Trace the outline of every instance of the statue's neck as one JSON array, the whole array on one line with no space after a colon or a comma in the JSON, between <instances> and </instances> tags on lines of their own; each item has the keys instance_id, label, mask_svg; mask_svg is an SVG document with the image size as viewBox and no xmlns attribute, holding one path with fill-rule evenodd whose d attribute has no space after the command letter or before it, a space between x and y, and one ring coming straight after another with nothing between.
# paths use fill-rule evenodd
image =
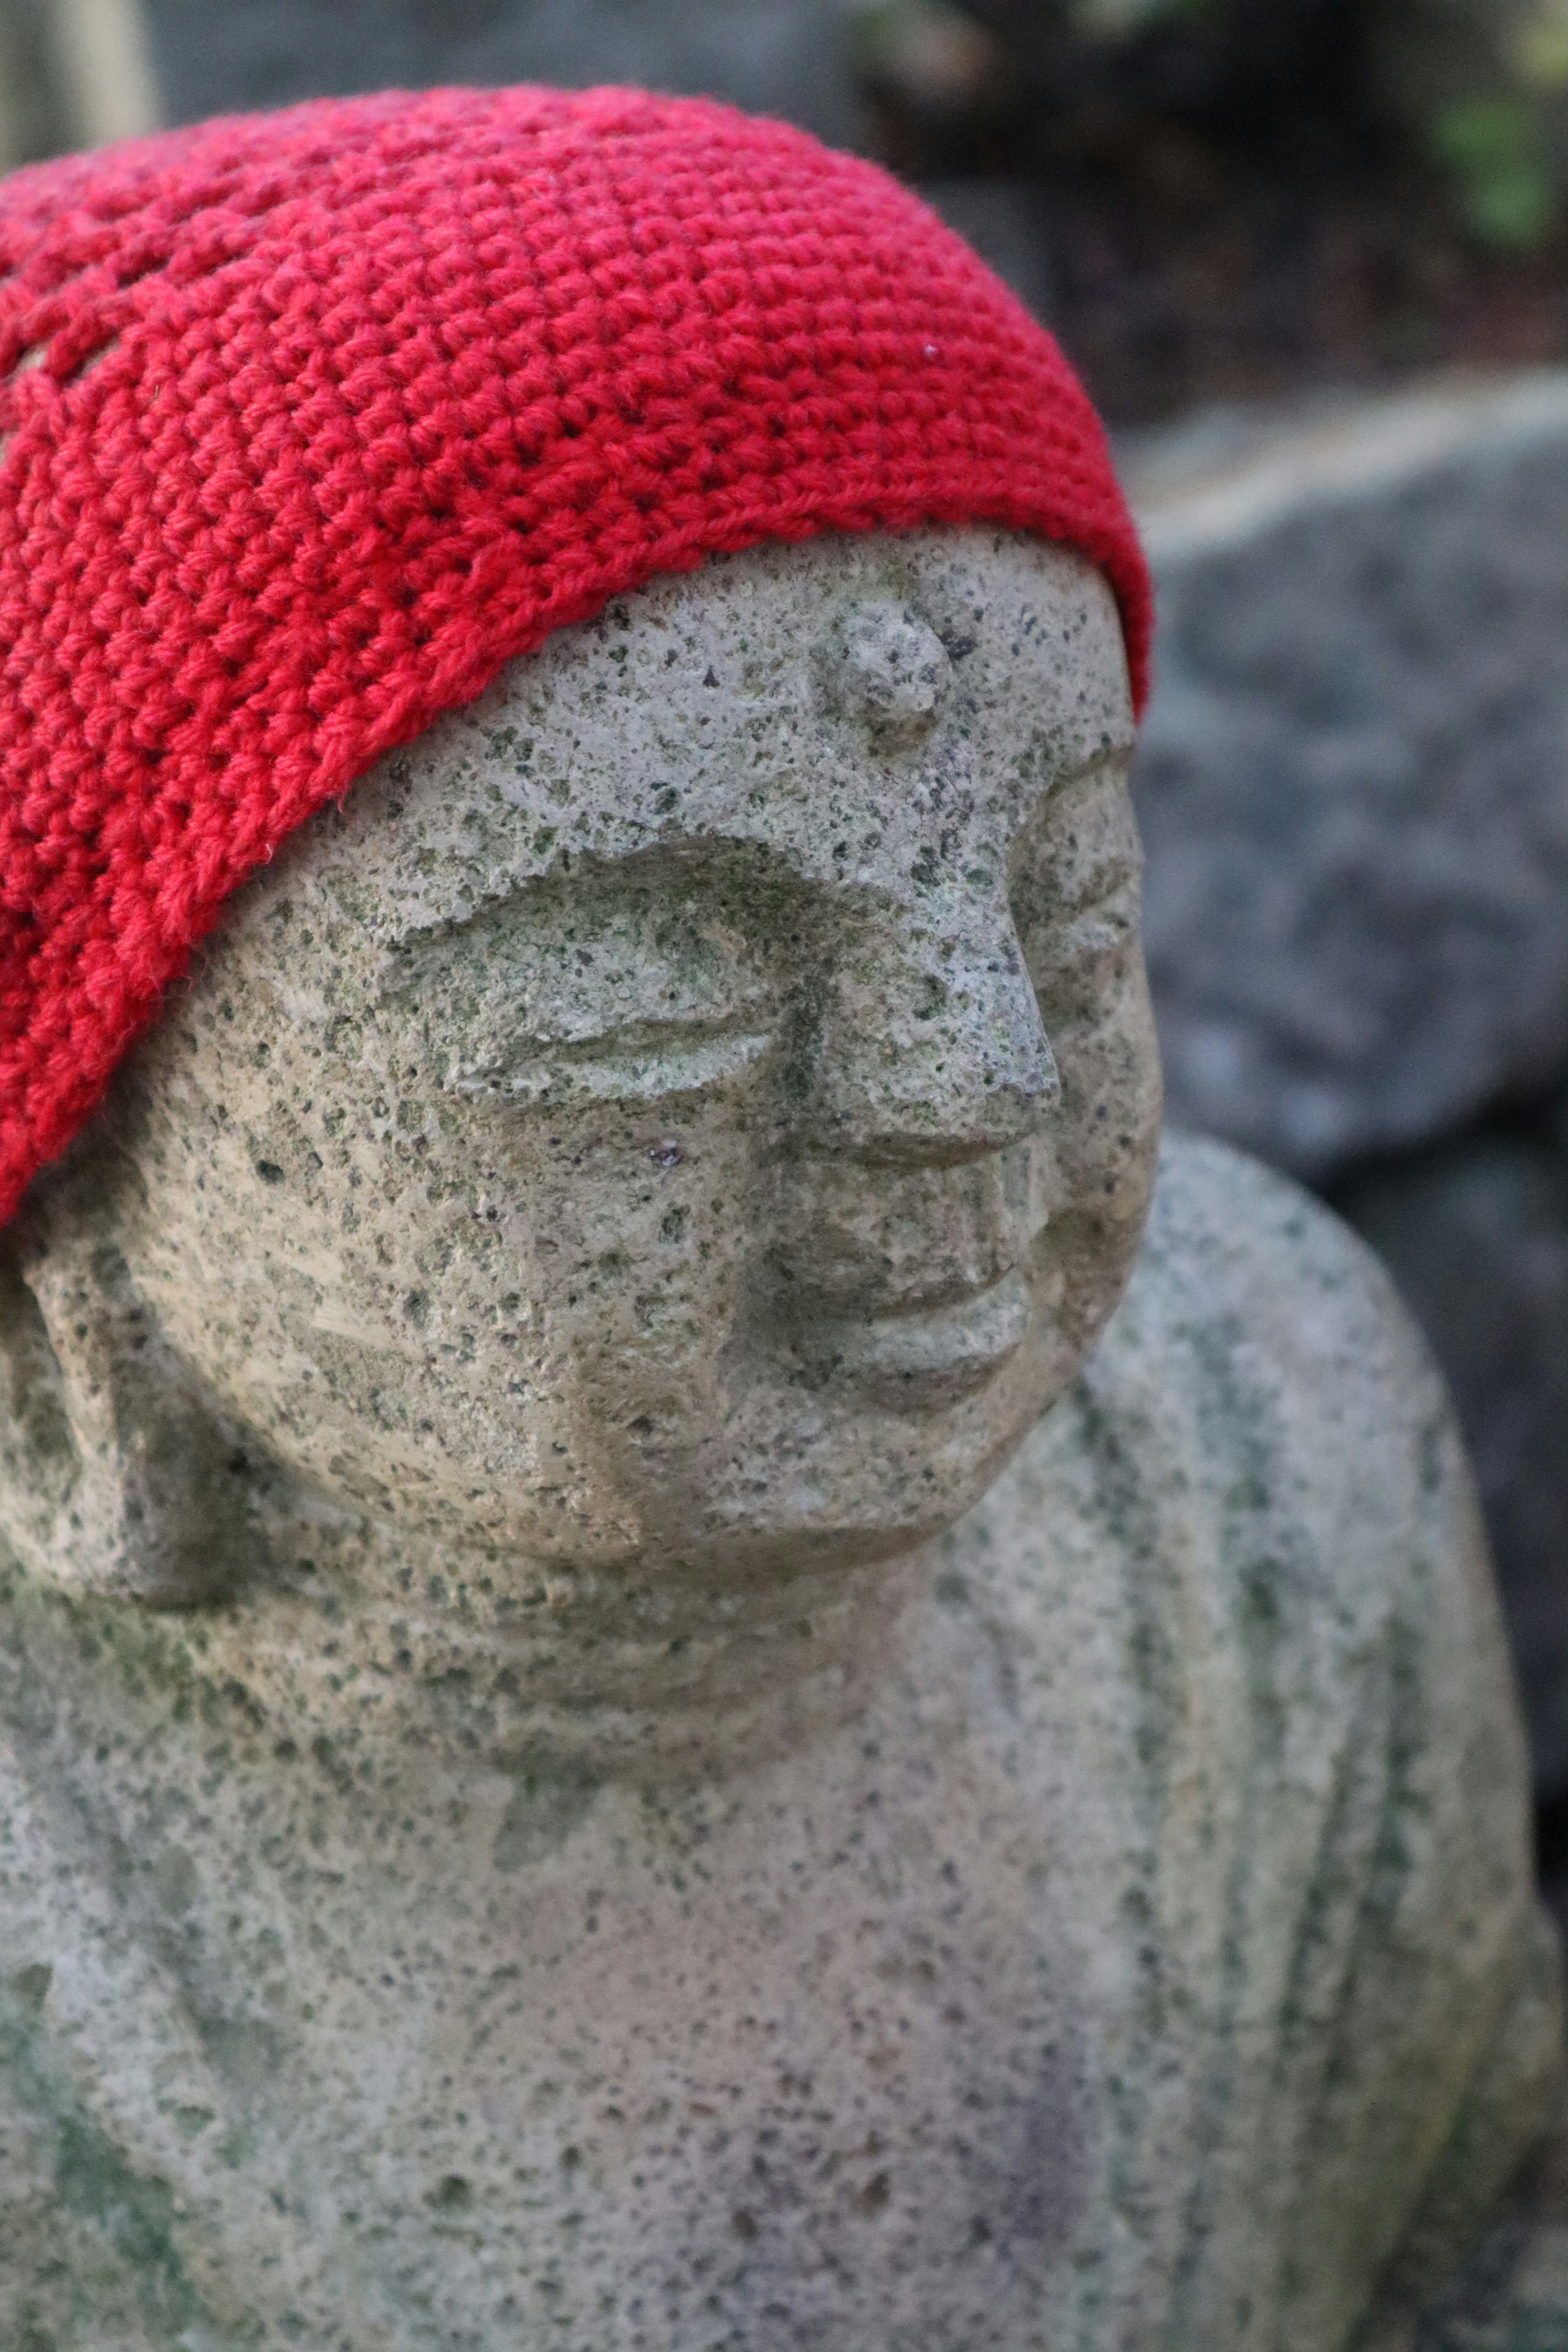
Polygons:
<instances>
[{"instance_id":1,"label":"statue's neck","mask_svg":"<svg viewBox=\"0 0 1568 2352\"><path fill-rule=\"evenodd\" d=\"M119 1578L122 1514L89 1505L37 1516L33 1541L16 1539L28 1520L14 1460L1 1474L0 1521L34 1580L119 1643L159 1660L162 1680L174 1693L191 1685L241 1705L274 1741L300 1748L322 1744L373 1765L377 1784L400 1780L405 1759L442 1758L652 1780L730 1769L801 1745L855 1717L898 1652L898 1626L925 1576L929 1554L757 1575L719 1560L695 1571L552 1566L437 1543L328 1505L274 1473L250 1484L245 1572L222 1600L180 1605L128 1589Z\"/></svg>"},{"instance_id":2,"label":"statue's neck","mask_svg":"<svg viewBox=\"0 0 1568 2352\"><path fill-rule=\"evenodd\" d=\"M331 1526L319 1510L271 1542L275 1572L224 1609L196 1612L208 1660L251 1690L268 1711L293 1709L331 1734L489 1757L509 1764L533 1758L605 1776L654 1777L732 1768L804 1742L855 1716L897 1652L897 1625L926 1574L927 1554L751 1580L720 1561L701 1575L662 1570L586 1570L462 1551L358 1520Z\"/></svg>"}]
</instances>

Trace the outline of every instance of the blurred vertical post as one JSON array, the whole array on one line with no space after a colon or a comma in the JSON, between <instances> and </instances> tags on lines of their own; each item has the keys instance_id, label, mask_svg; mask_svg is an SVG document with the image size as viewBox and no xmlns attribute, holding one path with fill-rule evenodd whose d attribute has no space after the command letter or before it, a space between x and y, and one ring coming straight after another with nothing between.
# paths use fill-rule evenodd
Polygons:
<instances>
[{"instance_id":1,"label":"blurred vertical post","mask_svg":"<svg viewBox=\"0 0 1568 2352\"><path fill-rule=\"evenodd\" d=\"M13 7L0 7L0 169L8 170L26 158L30 149L31 81L26 57Z\"/></svg>"},{"instance_id":2,"label":"blurred vertical post","mask_svg":"<svg viewBox=\"0 0 1568 2352\"><path fill-rule=\"evenodd\" d=\"M157 127L159 108L148 36L139 0L48 0L43 13L47 47L68 148L92 148Z\"/></svg>"},{"instance_id":3,"label":"blurred vertical post","mask_svg":"<svg viewBox=\"0 0 1568 2352\"><path fill-rule=\"evenodd\" d=\"M160 119L160 98L141 0L0 0L0 171L65 151L95 147L155 128Z\"/></svg>"}]
</instances>

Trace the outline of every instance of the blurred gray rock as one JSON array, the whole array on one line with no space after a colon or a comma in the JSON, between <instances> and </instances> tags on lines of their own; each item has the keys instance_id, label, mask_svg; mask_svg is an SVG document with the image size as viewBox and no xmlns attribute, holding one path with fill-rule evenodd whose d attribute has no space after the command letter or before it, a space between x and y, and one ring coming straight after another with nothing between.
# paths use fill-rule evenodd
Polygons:
<instances>
[{"instance_id":1,"label":"blurred gray rock","mask_svg":"<svg viewBox=\"0 0 1568 2352\"><path fill-rule=\"evenodd\" d=\"M1219 417L1145 440L1122 453L1160 588L1158 685L1144 735L1137 792L1150 861L1145 927L1173 1116L1318 1180L1354 1158L1451 1131L1504 1092L1543 1085L1568 1056L1568 372L1542 373L1324 410L1266 426Z\"/></svg>"},{"instance_id":2,"label":"blurred gray rock","mask_svg":"<svg viewBox=\"0 0 1568 2352\"><path fill-rule=\"evenodd\" d=\"M1054 306L1054 289L1039 196L1025 184L1005 180L952 176L921 184L919 193L1010 288L1037 317L1048 323Z\"/></svg>"},{"instance_id":3,"label":"blurred gray rock","mask_svg":"<svg viewBox=\"0 0 1568 2352\"><path fill-rule=\"evenodd\" d=\"M145 0L167 121L183 122L224 110L279 106L310 96L448 83L500 84L530 79L571 86L619 81L723 98L752 110L785 116L837 144L853 145L858 120L847 53L851 9L847 0L690 0L658 5L657 0Z\"/></svg>"},{"instance_id":4,"label":"blurred gray rock","mask_svg":"<svg viewBox=\"0 0 1568 2352\"><path fill-rule=\"evenodd\" d=\"M1335 1204L1383 1258L1426 1330L1452 1388L1482 1493L1530 1725L1538 1787L1550 1798L1568 1794L1568 1163L1543 1142L1496 1134L1440 1147L1413 1161L1365 1173L1336 1194Z\"/></svg>"},{"instance_id":5,"label":"blurred gray rock","mask_svg":"<svg viewBox=\"0 0 1568 2352\"><path fill-rule=\"evenodd\" d=\"M152 72L141 0L0 0L0 173L68 150L92 147L153 129L160 119L161 99Z\"/></svg>"}]
</instances>

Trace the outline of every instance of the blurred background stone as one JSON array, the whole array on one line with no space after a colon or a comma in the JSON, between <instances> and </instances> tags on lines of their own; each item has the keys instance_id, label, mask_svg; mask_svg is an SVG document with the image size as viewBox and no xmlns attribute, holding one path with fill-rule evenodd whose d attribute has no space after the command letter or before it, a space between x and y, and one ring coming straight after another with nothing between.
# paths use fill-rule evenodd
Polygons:
<instances>
[{"instance_id":1,"label":"blurred background stone","mask_svg":"<svg viewBox=\"0 0 1568 2352\"><path fill-rule=\"evenodd\" d=\"M41 28L29 12L14 5L0 7L0 167L8 170L65 144L63 123L56 122L46 87Z\"/></svg>"},{"instance_id":2,"label":"blurred background stone","mask_svg":"<svg viewBox=\"0 0 1568 2352\"><path fill-rule=\"evenodd\" d=\"M1453 388L1273 422L1261 434L1187 428L1129 452L1128 473L1159 585L1158 682L1140 749L1139 806L1149 857L1145 932L1174 1118L1226 1138L1313 1181L1370 1152L1410 1146L1467 1124L1491 1101L1549 1083L1568 1055L1568 373Z\"/></svg>"},{"instance_id":3,"label":"blurred background stone","mask_svg":"<svg viewBox=\"0 0 1568 2352\"><path fill-rule=\"evenodd\" d=\"M1568 0L884 0L858 14L855 49L870 150L908 176L986 175L1028 187L1053 297L1052 319L1105 413L1121 424L1174 416L1197 404L1401 379L1420 366L1538 364L1568 357Z\"/></svg>"},{"instance_id":4,"label":"blurred background stone","mask_svg":"<svg viewBox=\"0 0 1568 2352\"><path fill-rule=\"evenodd\" d=\"M1388 1263L1445 1366L1473 1454L1513 1638L1542 1799L1568 1804L1568 382L1544 372L1510 380L1437 384L1404 396L1210 414L1126 441L1123 457L1160 587L1157 685L1140 750L1137 796L1148 854L1145 930L1174 1119L1225 1135L1321 1188Z\"/></svg>"},{"instance_id":5,"label":"blurred background stone","mask_svg":"<svg viewBox=\"0 0 1568 2352\"><path fill-rule=\"evenodd\" d=\"M73 148L89 148L154 129L163 118L163 97L154 70L140 0L0 0L0 172Z\"/></svg>"}]
</instances>

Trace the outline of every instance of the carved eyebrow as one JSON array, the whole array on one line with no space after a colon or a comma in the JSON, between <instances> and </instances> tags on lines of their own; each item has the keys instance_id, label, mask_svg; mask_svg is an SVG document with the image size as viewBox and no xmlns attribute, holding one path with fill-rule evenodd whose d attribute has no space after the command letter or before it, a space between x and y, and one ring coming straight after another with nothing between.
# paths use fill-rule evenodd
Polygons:
<instances>
[{"instance_id":1,"label":"carved eyebrow","mask_svg":"<svg viewBox=\"0 0 1568 2352\"><path fill-rule=\"evenodd\" d=\"M783 902L792 898L803 905L818 887L766 845L741 836L690 836L660 842L612 857L584 851L563 851L558 862L542 873L517 877L460 910L392 925L383 933L384 949L398 968L389 974L385 992L397 993L406 985L408 964L419 962L423 954L535 907L556 907L623 890L655 896L661 890L695 895L712 890L729 898L736 914L780 912Z\"/></svg>"},{"instance_id":2,"label":"carved eyebrow","mask_svg":"<svg viewBox=\"0 0 1568 2352\"><path fill-rule=\"evenodd\" d=\"M1088 787L1098 782L1125 781L1135 746L1131 738L1123 741L1108 741L1102 738L1100 744L1076 765L1060 769L1030 798L1028 814L1032 815L1045 803L1054 803L1078 787Z\"/></svg>"},{"instance_id":3,"label":"carved eyebrow","mask_svg":"<svg viewBox=\"0 0 1568 2352\"><path fill-rule=\"evenodd\" d=\"M1054 812L1063 798L1080 789L1087 798L1094 788L1102 784L1125 785L1134 746L1130 743L1103 745L1080 762L1051 776L1020 797L1018 832L1047 814Z\"/></svg>"},{"instance_id":4,"label":"carved eyebrow","mask_svg":"<svg viewBox=\"0 0 1568 2352\"><path fill-rule=\"evenodd\" d=\"M435 950L501 919L510 910L523 911L531 900L563 896L569 871L564 864L541 874L512 877L503 887L488 893L461 908L444 914L426 914L389 927L383 936L385 951L402 965L419 958L423 950ZM391 984L396 988L404 975L400 972Z\"/></svg>"}]
</instances>

